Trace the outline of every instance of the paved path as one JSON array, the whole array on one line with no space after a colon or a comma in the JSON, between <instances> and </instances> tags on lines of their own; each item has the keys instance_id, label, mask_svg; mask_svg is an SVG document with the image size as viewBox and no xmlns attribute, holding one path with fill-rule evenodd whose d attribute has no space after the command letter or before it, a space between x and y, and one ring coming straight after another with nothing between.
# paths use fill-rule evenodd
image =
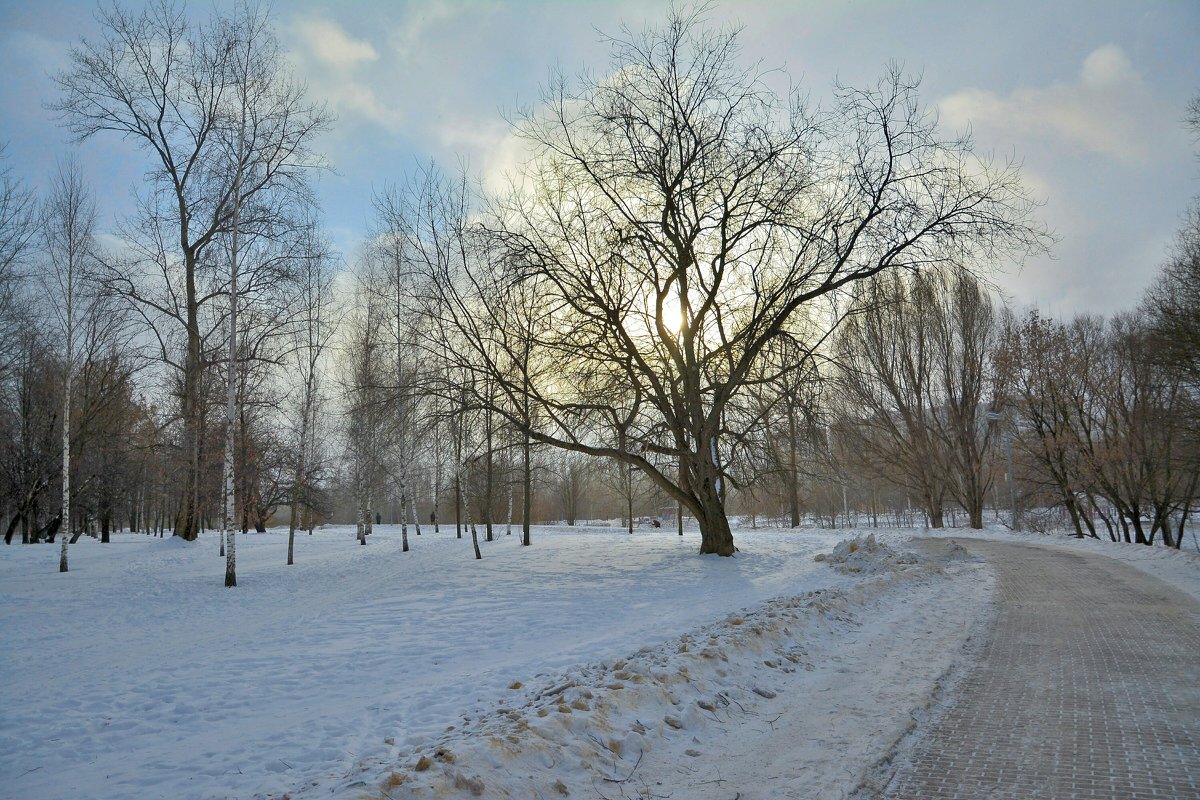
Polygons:
<instances>
[{"instance_id":1,"label":"paved path","mask_svg":"<svg viewBox=\"0 0 1200 800\"><path fill-rule=\"evenodd\" d=\"M898 800L1034 798L1073 799L1200 798L1200 604L1156 579L1111 559L1016 544L962 541L971 551L987 556L997 570L998 618L980 661L962 681L955 704L918 744L911 767L894 777L886 796Z\"/></svg>"}]
</instances>

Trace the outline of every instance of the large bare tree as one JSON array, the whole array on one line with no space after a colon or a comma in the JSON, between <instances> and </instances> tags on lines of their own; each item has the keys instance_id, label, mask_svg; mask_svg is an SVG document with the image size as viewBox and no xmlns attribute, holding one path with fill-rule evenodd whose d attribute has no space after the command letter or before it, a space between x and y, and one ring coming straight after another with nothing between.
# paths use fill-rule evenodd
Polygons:
<instances>
[{"instance_id":1,"label":"large bare tree","mask_svg":"<svg viewBox=\"0 0 1200 800\"><path fill-rule=\"evenodd\" d=\"M512 409L529 402L541 424L525 427L536 441L632 464L699 521L702 552L730 556L736 551L725 511L730 476L728 407L745 388L765 349L788 331L798 313L864 279L888 270L916 270L945 262L978 264L1044 244L1042 231L1029 221L1033 206L1013 166L979 160L967 139L942 137L935 115L920 106L915 84L894 67L868 89L838 88L832 109L812 109L798 90L781 98L771 87L780 75L739 66L738 31L707 28L700 14L675 11L663 27L613 36L608 74L552 81L539 108L521 115L515 128L530 152L509 193L495 201L484 252L466 261L465 275L453 283L457 308L448 317L476 352L463 361L482 365L505 397L495 407L521 427ZM528 359L517 358L518 339L499 326L510 285L537 280L546 320L533 332Z\"/></svg>"},{"instance_id":2,"label":"large bare tree","mask_svg":"<svg viewBox=\"0 0 1200 800\"><path fill-rule=\"evenodd\" d=\"M993 429L985 414L993 399L992 363L998 330L990 297L968 273L931 269L913 276L893 275L871 279L860 299L861 307L844 324L837 338L838 385L842 391L843 435L850 439L863 467L878 478L913 491L920 498L932 527L943 528L945 496L952 497L967 511L971 528L982 528L984 498L991 479L986 456Z\"/></svg>"}]
</instances>

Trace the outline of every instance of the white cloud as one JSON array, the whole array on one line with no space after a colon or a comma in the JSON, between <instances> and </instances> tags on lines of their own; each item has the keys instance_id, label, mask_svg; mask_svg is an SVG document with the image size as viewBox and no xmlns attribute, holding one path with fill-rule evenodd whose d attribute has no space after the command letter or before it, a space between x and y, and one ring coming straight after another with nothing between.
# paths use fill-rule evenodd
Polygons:
<instances>
[{"instance_id":1,"label":"white cloud","mask_svg":"<svg viewBox=\"0 0 1200 800\"><path fill-rule=\"evenodd\" d=\"M446 152L457 154L466 161L466 165L471 174L478 177L489 192L499 193L509 188L513 181L521 181L521 165L527 161L530 155L528 143L519 137L506 121L501 119L477 120L462 118L439 125L434 132L441 149Z\"/></svg>"},{"instance_id":2,"label":"white cloud","mask_svg":"<svg viewBox=\"0 0 1200 800\"><path fill-rule=\"evenodd\" d=\"M940 104L944 120L959 129L971 125L997 139L1000 133L1010 142L1014 134L1050 137L1063 144L1112 157L1126 163L1141 164L1151 157L1156 133L1153 120L1164 117L1148 87L1119 45L1107 44L1095 50L1086 57L1075 81L1054 83L1045 87L1019 87L1004 97L990 90L968 88L943 99Z\"/></svg>"},{"instance_id":3,"label":"white cloud","mask_svg":"<svg viewBox=\"0 0 1200 800\"><path fill-rule=\"evenodd\" d=\"M389 130L398 130L405 117L398 107L383 100L374 87L378 82L369 70L380 61L380 54L370 42L354 38L335 22L314 18L299 18L290 27L295 40L293 56L316 96L327 100L342 120L363 119L380 125Z\"/></svg>"},{"instance_id":4,"label":"white cloud","mask_svg":"<svg viewBox=\"0 0 1200 800\"><path fill-rule=\"evenodd\" d=\"M378 59L378 53L369 42L352 38L337 23L320 19L300 19L295 24L295 29L308 50L320 61L327 65L342 68L352 67L359 64L372 62Z\"/></svg>"}]
</instances>

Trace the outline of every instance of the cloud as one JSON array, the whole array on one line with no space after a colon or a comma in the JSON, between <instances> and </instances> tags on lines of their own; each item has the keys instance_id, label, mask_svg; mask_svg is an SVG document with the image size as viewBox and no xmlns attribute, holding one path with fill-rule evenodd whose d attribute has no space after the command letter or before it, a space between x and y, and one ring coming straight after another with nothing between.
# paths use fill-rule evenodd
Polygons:
<instances>
[{"instance_id":1,"label":"cloud","mask_svg":"<svg viewBox=\"0 0 1200 800\"><path fill-rule=\"evenodd\" d=\"M370 70L380 61L380 54L370 42L352 37L337 23L323 19L300 17L291 24L293 43L292 57L318 97L326 99L342 119L364 119L380 125L389 130L397 130L403 124L404 116L398 107L383 100L375 88L376 81Z\"/></svg>"},{"instance_id":2,"label":"cloud","mask_svg":"<svg viewBox=\"0 0 1200 800\"><path fill-rule=\"evenodd\" d=\"M1014 134L1048 137L1068 146L1111 157L1127 164L1143 164L1153 155L1156 132L1151 121L1164 116L1148 86L1120 47L1114 44L1106 44L1090 53L1083 62L1076 81L1054 83L1045 87L1019 87L1004 97L990 90L968 88L943 99L939 104L944 119L956 128L964 128L968 125L991 134L1002 134L1011 141Z\"/></svg>"},{"instance_id":3,"label":"cloud","mask_svg":"<svg viewBox=\"0 0 1200 800\"><path fill-rule=\"evenodd\" d=\"M407 61L417 58L423 49L428 47L431 36L437 29L462 17L479 12L489 7L489 3L475 3L474 6L464 3L449 3L444 0L426 0L425 2L414 4L407 9L399 24L393 29L389 37L389 43L400 60Z\"/></svg>"},{"instance_id":4,"label":"cloud","mask_svg":"<svg viewBox=\"0 0 1200 800\"><path fill-rule=\"evenodd\" d=\"M321 62L327 65L340 68L346 68L375 61L379 58L377 51L369 42L352 38L337 23L320 19L300 19L295 24L295 30L308 50Z\"/></svg>"}]
</instances>

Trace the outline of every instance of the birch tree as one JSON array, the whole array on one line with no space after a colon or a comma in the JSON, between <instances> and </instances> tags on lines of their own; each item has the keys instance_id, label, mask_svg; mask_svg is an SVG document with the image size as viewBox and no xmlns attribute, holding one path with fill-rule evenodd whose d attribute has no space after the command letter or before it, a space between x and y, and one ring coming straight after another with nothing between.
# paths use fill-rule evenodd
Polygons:
<instances>
[{"instance_id":1,"label":"birch tree","mask_svg":"<svg viewBox=\"0 0 1200 800\"><path fill-rule=\"evenodd\" d=\"M76 365L77 327L80 317L87 315L94 288L90 281L95 271L95 228L97 215L94 198L83 182L78 162L73 158L59 165L52 179L50 193L41 211L41 233L47 269L42 277L49 293L55 300L53 307L60 321L64 356L61 410L62 486L60 572L68 572L68 546L72 530L71 499L71 452L72 389Z\"/></svg>"},{"instance_id":2,"label":"birch tree","mask_svg":"<svg viewBox=\"0 0 1200 800\"><path fill-rule=\"evenodd\" d=\"M313 453L319 406L319 363L332 338L335 327L331 318L332 289L331 258L327 246L310 231L300 279L300 320L293 334L296 339L291 353L301 386L298 408L299 431L295 449L295 466L292 483L290 506L287 565L294 565L294 542L301 504L307 505L311 517L311 484L309 470L314 460Z\"/></svg>"}]
</instances>

